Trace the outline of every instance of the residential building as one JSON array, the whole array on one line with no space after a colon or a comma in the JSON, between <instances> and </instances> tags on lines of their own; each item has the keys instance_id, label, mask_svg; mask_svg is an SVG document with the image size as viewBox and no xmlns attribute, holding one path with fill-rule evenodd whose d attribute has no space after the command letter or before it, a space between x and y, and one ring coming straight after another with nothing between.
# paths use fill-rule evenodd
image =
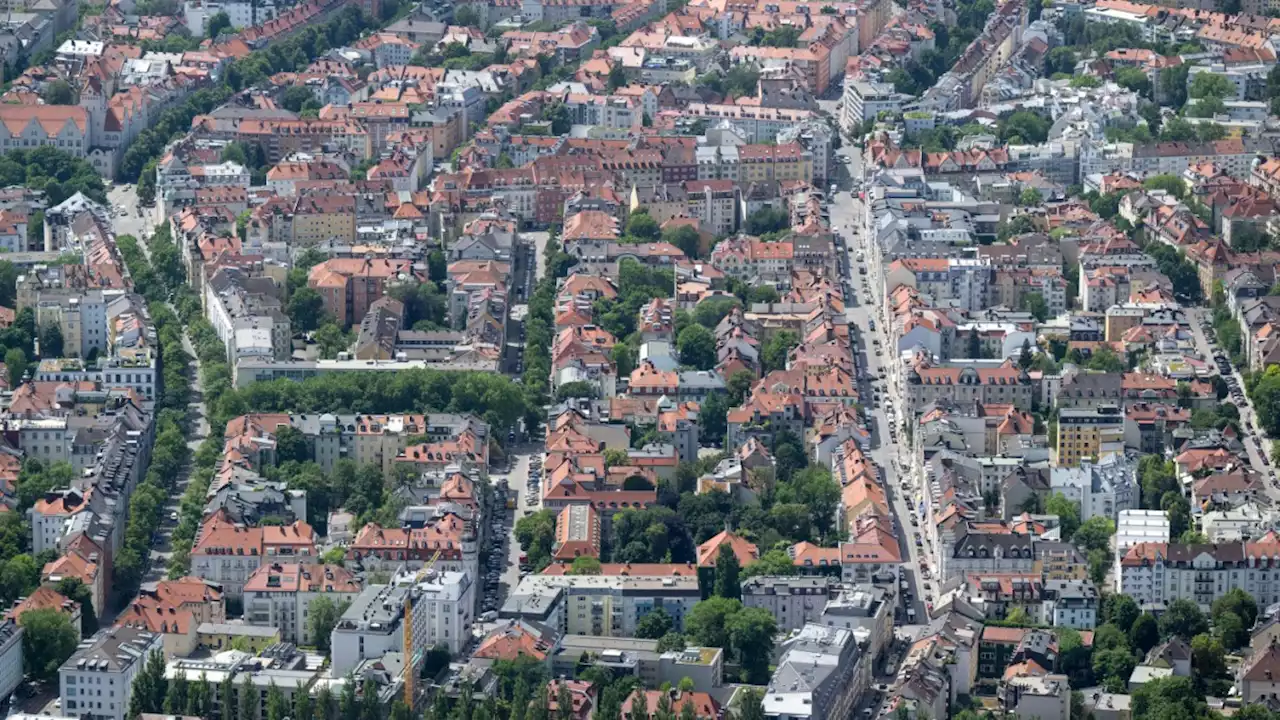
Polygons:
<instances>
[{"instance_id":1,"label":"residential building","mask_svg":"<svg viewBox=\"0 0 1280 720\"><path fill-rule=\"evenodd\" d=\"M311 627L308 621L308 611L315 598L326 597L336 605L355 600L361 591L361 584L353 574L340 565L271 562L256 569L244 583L242 604L244 619L251 624L279 628L281 640L297 644L314 645L317 639L311 637Z\"/></svg>"},{"instance_id":2,"label":"residential building","mask_svg":"<svg viewBox=\"0 0 1280 720\"><path fill-rule=\"evenodd\" d=\"M59 685L62 710L90 720L126 720L134 678L142 669L149 655L162 650L162 641L159 635L130 626L120 626L102 630L83 643L59 669Z\"/></svg>"},{"instance_id":3,"label":"residential building","mask_svg":"<svg viewBox=\"0 0 1280 720\"><path fill-rule=\"evenodd\" d=\"M222 585L229 597L240 597L245 582L263 563L304 561L318 556L313 529L303 521L297 521L287 526L248 527L232 522L223 510L206 519L198 532L191 551L192 573Z\"/></svg>"},{"instance_id":4,"label":"residential building","mask_svg":"<svg viewBox=\"0 0 1280 720\"><path fill-rule=\"evenodd\" d=\"M1122 407L1112 405L1087 408L1062 408L1059 412L1058 436L1056 449L1056 464L1061 467L1077 467L1085 458L1098 462L1111 455L1124 453L1125 416Z\"/></svg>"},{"instance_id":5,"label":"residential building","mask_svg":"<svg viewBox=\"0 0 1280 720\"><path fill-rule=\"evenodd\" d=\"M830 576L819 575L806 577L772 576L755 576L742 583L742 601L745 607L758 607L766 609L775 617L780 631L798 630L808 623L818 622L828 601L836 590L836 580Z\"/></svg>"},{"instance_id":6,"label":"residential building","mask_svg":"<svg viewBox=\"0 0 1280 720\"><path fill-rule=\"evenodd\" d=\"M0 622L0 696L7 697L21 684L24 678L23 649L23 630L15 620L7 618Z\"/></svg>"},{"instance_id":7,"label":"residential building","mask_svg":"<svg viewBox=\"0 0 1280 720\"><path fill-rule=\"evenodd\" d=\"M1131 596L1143 607L1163 607L1177 599L1190 600L1207 610L1215 600L1230 590L1238 588L1250 594L1262 606L1268 606L1280 600L1280 582L1273 581L1275 558L1280 556L1280 539L1274 531L1256 540L1210 545L1190 545L1179 543L1139 543L1127 549L1119 559L1117 591Z\"/></svg>"},{"instance_id":8,"label":"residential building","mask_svg":"<svg viewBox=\"0 0 1280 720\"><path fill-rule=\"evenodd\" d=\"M351 671L365 658L378 658L388 653L403 652L405 657L412 657L437 645L447 646L452 654L458 653L469 640L475 602L473 585L468 574L460 572L412 571L404 568L392 578L392 584L367 586L352 602L334 628L331 638L332 671L339 674Z\"/></svg>"},{"instance_id":9,"label":"residential building","mask_svg":"<svg viewBox=\"0 0 1280 720\"><path fill-rule=\"evenodd\" d=\"M813 720L841 720L852 715L856 700L868 686L870 664L856 642L853 631L810 623L782 643L783 651L764 696L765 717L774 718L809 718Z\"/></svg>"}]
</instances>

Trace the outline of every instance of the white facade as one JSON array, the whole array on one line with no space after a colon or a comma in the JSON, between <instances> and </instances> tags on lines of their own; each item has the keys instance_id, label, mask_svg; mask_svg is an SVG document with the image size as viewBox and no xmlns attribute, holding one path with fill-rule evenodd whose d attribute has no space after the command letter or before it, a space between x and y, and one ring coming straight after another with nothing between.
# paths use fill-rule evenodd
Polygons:
<instances>
[{"instance_id":1,"label":"white facade","mask_svg":"<svg viewBox=\"0 0 1280 720\"><path fill-rule=\"evenodd\" d=\"M1121 554L1130 547L1139 543L1167 543L1170 539L1170 525L1168 517L1163 511L1157 510L1126 509L1118 512L1117 529L1115 537L1115 545L1117 552Z\"/></svg>"},{"instance_id":2,"label":"white facade","mask_svg":"<svg viewBox=\"0 0 1280 720\"><path fill-rule=\"evenodd\" d=\"M1055 467L1051 469L1050 485L1052 493L1060 493L1080 506L1080 518L1082 522L1098 516L1114 520L1120 511L1129 509L1136 500L1135 465L1119 455L1107 455L1097 464L1082 459L1078 467Z\"/></svg>"},{"instance_id":3,"label":"white facade","mask_svg":"<svg viewBox=\"0 0 1280 720\"><path fill-rule=\"evenodd\" d=\"M395 584L369 586L353 601L331 634L332 673L339 675L352 670L364 659L380 657L388 652L405 652L407 657L440 644L446 646L456 655L468 640L474 605L472 582L466 573L429 571L415 574L405 570L392 579ZM405 648L405 603L411 603L412 648Z\"/></svg>"},{"instance_id":4,"label":"white facade","mask_svg":"<svg viewBox=\"0 0 1280 720\"><path fill-rule=\"evenodd\" d=\"M162 652L162 636L135 628L122 626L101 631L83 645L60 667L59 674L62 710L88 720L126 720L134 678L141 671L150 652Z\"/></svg>"},{"instance_id":5,"label":"white facade","mask_svg":"<svg viewBox=\"0 0 1280 720\"><path fill-rule=\"evenodd\" d=\"M1229 591L1238 588L1250 594L1260 606L1265 607L1280 601L1280 565L1273 561L1280 555L1280 542L1273 538L1267 543L1232 543L1212 545L1152 544L1133 548L1119 561L1118 592L1129 595L1141 606L1165 607L1175 599L1191 600L1207 611L1214 601Z\"/></svg>"},{"instance_id":6,"label":"white facade","mask_svg":"<svg viewBox=\"0 0 1280 720\"><path fill-rule=\"evenodd\" d=\"M11 620L5 620L0 626L0 697L5 697L12 693L21 683L24 675L23 656L23 629Z\"/></svg>"}]
</instances>

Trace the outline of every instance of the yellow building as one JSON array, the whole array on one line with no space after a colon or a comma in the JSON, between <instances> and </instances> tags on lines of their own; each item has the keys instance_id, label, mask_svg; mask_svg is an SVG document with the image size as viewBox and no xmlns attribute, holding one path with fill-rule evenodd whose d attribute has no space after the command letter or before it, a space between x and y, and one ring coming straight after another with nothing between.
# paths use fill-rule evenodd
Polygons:
<instances>
[{"instance_id":1,"label":"yellow building","mask_svg":"<svg viewBox=\"0 0 1280 720\"><path fill-rule=\"evenodd\" d=\"M738 147L739 178L742 183L777 181L781 182L797 180L812 183L813 175L813 163L812 154L796 142L783 145L746 145Z\"/></svg>"},{"instance_id":2,"label":"yellow building","mask_svg":"<svg viewBox=\"0 0 1280 720\"><path fill-rule=\"evenodd\" d=\"M197 629L197 644L199 648L215 651L230 649L235 649L256 654L268 647L281 641L279 629L275 627L226 623L201 623Z\"/></svg>"},{"instance_id":3,"label":"yellow building","mask_svg":"<svg viewBox=\"0 0 1280 720\"><path fill-rule=\"evenodd\" d=\"M1056 465L1063 467L1077 467L1082 459L1090 458L1096 461L1112 454L1122 453L1124 448L1124 426L1125 418L1123 410L1118 405L1104 405L1094 408L1063 408L1059 414L1056 453Z\"/></svg>"}]
</instances>

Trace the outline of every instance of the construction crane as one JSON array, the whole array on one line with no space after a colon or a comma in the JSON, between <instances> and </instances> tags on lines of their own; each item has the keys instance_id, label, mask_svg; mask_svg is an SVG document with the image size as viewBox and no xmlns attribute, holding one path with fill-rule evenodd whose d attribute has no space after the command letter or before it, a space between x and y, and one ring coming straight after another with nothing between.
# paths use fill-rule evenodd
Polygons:
<instances>
[{"instance_id":1,"label":"construction crane","mask_svg":"<svg viewBox=\"0 0 1280 720\"><path fill-rule=\"evenodd\" d=\"M411 711L414 707L414 702L416 687L417 669L425 657L425 648L414 651L413 646L413 606L412 592L406 598L404 606L404 617L402 625L404 629L403 646L402 654L405 659L402 679L404 686L404 703ZM438 549L415 576L413 582L415 586L423 581L427 573L431 571L442 554L442 550Z\"/></svg>"}]
</instances>

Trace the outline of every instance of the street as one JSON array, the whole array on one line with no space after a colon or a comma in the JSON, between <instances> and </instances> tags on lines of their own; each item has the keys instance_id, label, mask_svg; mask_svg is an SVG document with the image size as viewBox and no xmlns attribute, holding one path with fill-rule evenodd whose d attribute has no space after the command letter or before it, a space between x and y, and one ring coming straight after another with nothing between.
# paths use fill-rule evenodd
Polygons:
<instances>
[{"instance_id":1,"label":"street","mask_svg":"<svg viewBox=\"0 0 1280 720\"><path fill-rule=\"evenodd\" d=\"M872 437L870 456L882 473L882 482L894 516L894 530L905 561L900 570L908 594L900 593L904 601L899 620L903 623L928 621L926 602L932 603L932 583L920 577L921 562L925 555L923 546L916 547L915 538L923 539L911 506L919 500L913 478L903 475L900 468L911 468L911 461L906 453L907 443L891 425L901 420L885 409L904 406L894 389L892 369L885 366L881 353L888 351L884 319L879 313L884 297L877 252L866 244L864 206L852 185L862 181L862 161L860 149L847 143L837 151L837 167L844 165L849 174L836 183L841 188L831 202L830 221L833 229L846 239L846 264L842 272L846 285L846 317L851 327L857 363L862 371L859 389ZM886 378L878 377L883 367Z\"/></svg>"},{"instance_id":2,"label":"street","mask_svg":"<svg viewBox=\"0 0 1280 720\"><path fill-rule=\"evenodd\" d=\"M1257 426L1257 416L1251 400L1243 392L1244 383L1237 367L1231 365L1230 376L1241 390L1240 398L1229 397L1221 402L1237 405L1240 416L1240 423L1243 431L1241 439L1253 470L1266 479L1267 492L1274 499L1280 501L1280 487L1269 461L1271 457L1271 442ZM1207 308L1189 308L1187 312L1189 326L1197 352L1209 363L1215 364L1215 355L1226 355L1215 342L1210 341L1204 332L1203 324L1211 322L1212 311Z\"/></svg>"}]
</instances>

